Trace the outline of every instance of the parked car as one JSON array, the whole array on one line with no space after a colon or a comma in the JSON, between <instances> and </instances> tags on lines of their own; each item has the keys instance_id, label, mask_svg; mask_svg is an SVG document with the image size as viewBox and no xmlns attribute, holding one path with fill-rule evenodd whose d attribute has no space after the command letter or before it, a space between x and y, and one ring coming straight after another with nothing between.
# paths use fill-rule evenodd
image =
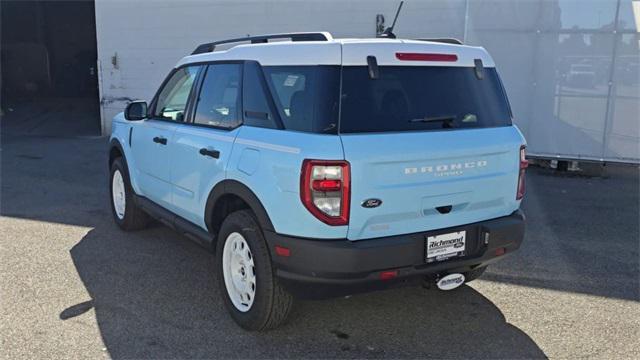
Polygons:
<instances>
[{"instance_id":1,"label":"parked car","mask_svg":"<svg viewBox=\"0 0 640 360\"><path fill-rule=\"evenodd\" d=\"M215 273L225 305L234 320L245 329L262 330L276 327L287 318L294 297L325 298L425 281L446 290L479 277L488 265L519 249L524 233L524 217L519 208L524 193L525 141L513 122L510 107L492 58L483 48L435 41L383 39L333 39L329 33L295 33L226 40L202 45L173 68L149 105L143 101L133 102L113 120L109 161L111 204L115 221L123 230L139 230L153 217L215 250ZM216 49L220 44L239 44L221 52Z\"/></svg>"}]
</instances>

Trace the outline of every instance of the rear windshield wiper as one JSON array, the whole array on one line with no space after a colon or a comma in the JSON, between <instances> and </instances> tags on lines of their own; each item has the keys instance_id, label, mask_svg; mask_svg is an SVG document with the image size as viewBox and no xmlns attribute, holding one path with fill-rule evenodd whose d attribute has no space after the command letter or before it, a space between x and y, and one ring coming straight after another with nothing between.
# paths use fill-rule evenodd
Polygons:
<instances>
[{"instance_id":1,"label":"rear windshield wiper","mask_svg":"<svg viewBox=\"0 0 640 360\"><path fill-rule=\"evenodd\" d=\"M455 121L457 116L451 115L447 116L427 117L414 119L410 120L411 123L424 122L426 123L431 122L442 122L444 128L454 127L453 121Z\"/></svg>"}]
</instances>

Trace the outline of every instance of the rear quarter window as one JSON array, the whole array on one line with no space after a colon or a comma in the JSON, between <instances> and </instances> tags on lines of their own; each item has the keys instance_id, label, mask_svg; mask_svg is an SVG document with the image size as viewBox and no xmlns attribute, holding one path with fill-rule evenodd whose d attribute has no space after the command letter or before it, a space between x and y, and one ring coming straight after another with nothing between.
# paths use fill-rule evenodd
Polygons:
<instances>
[{"instance_id":1,"label":"rear quarter window","mask_svg":"<svg viewBox=\"0 0 640 360\"><path fill-rule=\"evenodd\" d=\"M435 67L383 66L379 67L379 79L370 79L366 66L347 66L343 68L342 87L342 107L340 121L340 133L419 131L468 128L481 128L511 125L511 111L499 78L495 68L485 68L483 79L477 78L473 67Z\"/></svg>"},{"instance_id":2,"label":"rear quarter window","mask_svg":"<svg viewBox=\"0 0 640 360\"><path fill-rule=\"evenodd\" d=\"M333 134L337 133L339 102L339 88L340 74L338 66L267 66L263 68L267 82L272 94L285 129L290 130L318 133Z\"/></svg>"}]
</instances>

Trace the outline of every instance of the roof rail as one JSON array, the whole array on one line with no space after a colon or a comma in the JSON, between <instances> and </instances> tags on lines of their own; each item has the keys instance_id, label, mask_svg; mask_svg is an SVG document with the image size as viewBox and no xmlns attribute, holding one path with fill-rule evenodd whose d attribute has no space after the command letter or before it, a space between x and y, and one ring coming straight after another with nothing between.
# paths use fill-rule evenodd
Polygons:
<instances>
[{"instance_id":1,"label":"roof rail","mask_svg":"<svg viewBox=\"0 0 640 360\"><path fill-rule=\"evenodd\" d=\"M251 42L252 44L259 43L267 43L271 40L276 39L289 39L292 41L329 41L333 39L332 35L327 32L300 32L296 33L289 33L273 34L253 36L223 40L199 45L192 53L192 55L210 52L213 52L218 45L243 42Z\"/></svg>"},{"instance_id":2,"label":"roof rail","mask_svg":"<svg viewBox=\"0 0 640 360\"><path fill-rule=\"evenodd\" d=\"M462 41L459 40L455 38L423 38L421 39L417 39L415 40L423 41L436 42L454 44L459 45L463 45Z\"/></svg>"}]
</instances>

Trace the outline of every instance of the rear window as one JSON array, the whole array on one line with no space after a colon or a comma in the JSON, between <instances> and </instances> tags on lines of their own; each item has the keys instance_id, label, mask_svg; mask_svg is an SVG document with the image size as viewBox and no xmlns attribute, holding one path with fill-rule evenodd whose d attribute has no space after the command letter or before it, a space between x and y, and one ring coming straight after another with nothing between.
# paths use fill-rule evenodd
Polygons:
<instances>
[{"instance_id":1,"label":"rear window","mask_svg":"<svg viewBox=\"0 0 640 360\"><path fill-rule=\"evenodd\" d=\"M269 86L285 129L307 132L337 134L339 99L339 66L268 66L263 68Z\"/></svg>"},{"instance_id":2,"label":"rear window","mask_svg":"<svg viewBox=\"0 0 640 360\"><path fill-rule=\"evenodd\" d=\"M463 128L485 128L511 125L511 111L495 68L485 68L482 81L476 77L474 67L429 67L379 66L379 79L370 79L367 66L344 66L342 73L342 98L340 124L340 133L418 131Z\"/></svg>"}]
</instances>

